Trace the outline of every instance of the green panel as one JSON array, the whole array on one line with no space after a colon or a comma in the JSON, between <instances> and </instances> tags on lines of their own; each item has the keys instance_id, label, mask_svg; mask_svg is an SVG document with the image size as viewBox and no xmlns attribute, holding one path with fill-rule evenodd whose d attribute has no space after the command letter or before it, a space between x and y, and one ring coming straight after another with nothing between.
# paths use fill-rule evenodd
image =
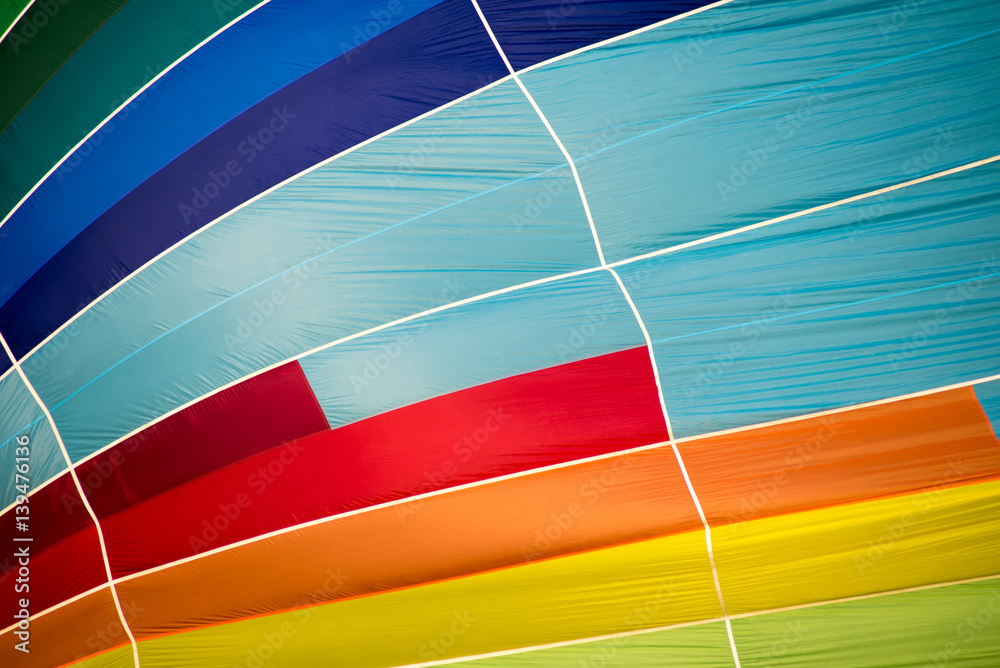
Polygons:
<instances>
[{"instance_id":1,"label":"green panel","mask_svg":"<svg viewBox=\"0 0 1000 668\"><path fill-rule=\"evenodd\" d=\"M4 95L0 97L0 132L4 131L12 121L46 83L99 28L112 17L127 0L92 0L85 2L66 0L37 0L0 46L0 81L4 81ZM20 0L16 2L5 1L0 7L0 24L5 28L28 2Z\"/></svg>"},{"instance_id":2,"label":"green panel","mask_svg":"<svg viewBox=\"0 0 1000 668\"><path fill-rule=\"evenodd\" d=\"M132 648L130 644L111 651L105 652L81 661L67 664L73 668L133 668L135 664L133 658Z\"/></svg>"},{"instance_id":3,"label":"green panel","mask_svg":"<svg viewBox=\"0 0 1000 668\"><path fill-rule=\"evenodd\" d=\"M1000 580L994 579L975 583L948 586L733 620L734 633L743 668L946 668L995 668L1000 665Z\"/></svg>"},{"instance_id":4,"label":"green panel","mask_svg":"<svg viewBox=\"0 0 1000 668\"><path fill-rule=\"evenodd\" d=\"M6 34L7 30L28 4L29 0L0 0L0 35Z\"/></svg>"},{"instance_id":5,"label":"green panel","mask_svg":"<svg viewBox=\"0 0 1000 668\"><path fill-rule=\"evenodd\" d=\"M658 668L731 668L734 664L724 624L716 622L649 633L625 636L592 642L449 664L455 667L480 668L598 668L648 668L654 666Z\"/></svg>"},{"instance_id":6,"label":"green panel","mask_svg":"<svg viewBox=\"0 0 1000 668\"><path fill-rule=\"evenodd\" d=\"M130 0L58 70L0 136L0 215L4 215L74 146L131 95L214 32L256 4L254 0ZM71 3L61 8L54 20L78 4L88 6L96 3ZM11 76L0 71L0 80L5 81ZM58 4L60 0L38 0ZM41 33L31 43L41 39Z\"/></svg>"}]
</instances>

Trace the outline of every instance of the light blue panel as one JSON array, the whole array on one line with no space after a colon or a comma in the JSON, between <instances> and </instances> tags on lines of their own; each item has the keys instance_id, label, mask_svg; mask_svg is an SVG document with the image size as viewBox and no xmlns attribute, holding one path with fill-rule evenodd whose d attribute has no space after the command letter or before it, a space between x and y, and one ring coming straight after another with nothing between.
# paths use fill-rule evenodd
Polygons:
<instances>
[{"instance_id":1,"label":"light blue panel","mask_svg":"<svg viewBox=\"0 0 1000 668\"><path fill-rule=\"evenodd\" d=\"M26 437L29 450L29 485L32 491L67 468L55 437L42 411L17 373L12 371L0 381L0 459L0 510L13 503L20 492L16 491L15 460L17 456L16 448L21 446L17 439Z\"/></svg>"},{"instance_id":2,"label":"light blue panel","mask_svg":"<svg viewBox=\"0 0 1000 668\"><path fill-rule=\"evenodd\" d=\"M645 345L641 330L618 285L607 271L598 272L499 295L376 332L303 358L301 364L332 428L420 401L519 374Z\"/></svg>"},{"instance_id":3,"label":"light blue panel","mask_svg":"<svg viewBox=\"0 0 1000 668\"><path fill-rule=\"evenodd\" d=\"M992 381L994 382L985 383L974 386L975 394L981 405L993 428L995 434L1000 438L1000 381Z\"/></svg>"},{"instance_id":4,"label":"light blue panel","mask_svg":"<svg viewBox=\"0 0 1000 668\"><path fill-rule=\"evenodd\" d=\"M994 65L1000 49L1000 4L992 0L957 0L906 4L860 0L774 0L755 2L735 2L529 72L522 77L578 165L608 261L630 257L887 186L1000 153L1000 69Z\"/></svg>"},{"instance_id":5,"label":"light blue panel","mask_svg":"<svg viewBox=\"0 0 1000 668\"><path fill-rule=\"evenodd\" d=\"M562 156L515 84L507 82L355 151L275 191L187 241L112 294L28 360L24 368L51 409L74 461L183 403L259 369L337 339L447 302L597 264L596 249L578 196Z\"/></svg>"},{"instance_id":6,"label":"light blue panel","mask_svg":"<svg viewBox=\"0 0 1000 668\"><path fill-rule=\"evenodd\" d=\"M944 386L1000 373L1000 163L992 164L894 192L892 197L855 203L624 267L620 271L651 333L667 409L678 437L732 428ZM645 272L646 281L636 281L636 272Z\"/></svg>"}]
</instances>

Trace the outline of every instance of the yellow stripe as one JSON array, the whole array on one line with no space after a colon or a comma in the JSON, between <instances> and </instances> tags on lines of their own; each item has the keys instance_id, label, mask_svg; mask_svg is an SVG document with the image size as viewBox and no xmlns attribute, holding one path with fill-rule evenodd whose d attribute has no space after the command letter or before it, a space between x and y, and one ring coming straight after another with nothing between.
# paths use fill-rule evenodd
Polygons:
<instances>
[{"instance_id":1,"label":"yellow stripe","mask_svg":"<svg viewBox=\"0 0 1000 668\"><path fill-rule=\"evenodd\" d=\"M731 525L713 530L716 562L728 611L735 614L1000 573L1000 480L948 488L938 486L920 493L832 507Z\"/></svg>"},{"instance_id":2,"label":"yellow stripe","mask_svg":"<svg viewBox=\"0 0 1000 668\"><path fill-rule=\"evenodd\" d=\"M693 532L579 554L383 594L347 600L146 640L140 644L142 668L161 668L197 665L202 668L266 665L271 668L323 665L354 666L388 666L476 654L721 616L702 532Z\"/></svg>"}]
</instances>

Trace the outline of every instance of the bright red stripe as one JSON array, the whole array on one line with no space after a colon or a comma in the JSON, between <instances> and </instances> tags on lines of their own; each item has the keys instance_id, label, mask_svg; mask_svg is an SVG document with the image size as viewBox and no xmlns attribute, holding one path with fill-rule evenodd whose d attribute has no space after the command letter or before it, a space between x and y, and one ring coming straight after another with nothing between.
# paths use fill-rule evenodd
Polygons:
<instances>
[{"instance_id":1,"label":"bright red stripe","mask_svg":"<svg viewBox=\"0 0 1000 668\"><path fill-rule=\"evenodd\" d=\"M427 491L665 440L667 436L647 350L639 348L504 379L409 406L272 450L219 471L123 511L102 522L115 576L120 576L302 522Z\"/></svg>"},{"instance_id":2,"label":"bright red stripe","mask_svg":"<svg viewBox=\"0 0 1000 668\"><path fill-rule=\"evenodd\" d=\"M80 465L78 475L95 512L102 518L198 477L289 442L330 428L298 362L293 361L213 395L167 418Z\"/></svg>"},{"instance_id":3,"label":"bright red stripe","mask_svg":"<svg viewBox=\"0 0 1000 668\"><path fill-rule=\"evenodd\" d=\"M0 618L12 623L19 599L28 598L30 612L34 613L80 593L107 580L95 526L68 471L29 497L27 514L17 514L15 507L0 517L0 539L5 547L0 564ZM25 546L29 550L27 583L19 572L21 566L19 552ZM24 537L32 538L30 542L13 541ZM28 584L28 591L16 591L24 584ZM28 530L18 528L19 519Z\"/></svg>"}]
</instances>

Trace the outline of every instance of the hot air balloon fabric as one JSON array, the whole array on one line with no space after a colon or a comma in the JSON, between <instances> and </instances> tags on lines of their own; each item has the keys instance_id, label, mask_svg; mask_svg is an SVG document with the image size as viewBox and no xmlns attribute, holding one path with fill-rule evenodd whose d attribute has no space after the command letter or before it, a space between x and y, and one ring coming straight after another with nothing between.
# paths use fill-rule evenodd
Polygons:
<instances>
[{"instance_id":1,"label":"hot air balloon fabric","mask_svg":"<svg viewBox=\"0 0 1000 668\"><path fill-rule=\"evenodd\" d=\"M14 668L609 667L996 668L1000 663L1000 54L1000 5L990 0L308 0L0 0L0 664Z\"/></svg>"}]
</instances>

